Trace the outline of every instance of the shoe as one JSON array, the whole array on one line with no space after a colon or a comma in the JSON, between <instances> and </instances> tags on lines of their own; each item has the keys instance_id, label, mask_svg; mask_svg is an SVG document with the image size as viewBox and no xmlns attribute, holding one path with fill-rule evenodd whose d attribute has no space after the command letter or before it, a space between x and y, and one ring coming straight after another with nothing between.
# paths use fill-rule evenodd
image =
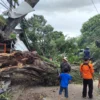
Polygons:
<instances>
[{"instance_id":1,"label":"shoe","mask_svg":"<svg viewBox=\"0 0 100 100\"><path fill-rule=\"evenodd\" d=\"M89 97L89 99L93 99L93 97Z\"/></svg>"},{"instance_id":2,"label":"shoe","mask_svg":"<svg viewBox=\"0 0 100 100\"><path fill-rule=\"evenodd\" d=\"M92 97L89 97L89 99L93 99L93 95Z\"/></svg>"},{"instance_id":3,"label":"shoe","mask_svg":"<svg viewBox=\"0 0 100 100\"><path fill-rule=\"evenodd\" d=\"M83 96L81 97L86 98L86 96Z\"/></svg>"}]
</instances>

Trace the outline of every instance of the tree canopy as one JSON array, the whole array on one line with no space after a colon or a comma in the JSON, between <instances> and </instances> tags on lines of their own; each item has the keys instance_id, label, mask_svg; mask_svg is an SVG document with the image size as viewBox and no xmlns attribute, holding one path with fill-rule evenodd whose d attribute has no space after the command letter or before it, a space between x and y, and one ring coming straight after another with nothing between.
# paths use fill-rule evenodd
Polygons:
<instances>
[{"instance_id":1,"label":"tree canopy","mask_svg":"<svg viewBox=\"0 0 100 100\"><path fill-rule=\"evenodd\" d=\"M31 50L34 49L35 49L41 54L47 56L51 56L57 54L59 51L59 53L63 52L63 49L61 48L63 45L65 41L65 38L62 32L54 31L54 29L51 25L47 24L47 22L43 16L39 15L35 15L33 16L29 19L28 20L24 20L21 24L21 26L26 35L28 39L29 47L30 45Z\"/></svg>"},{"instance_id":2,"label":"tree canopy","mask_svg":"<svg viewBox=\"0 0 100 100\"><path fill-rule=\"evenodd\" d=\"M100 14L98 15L97 15L91 18L86 22L84 23L81 30L82 34L82 36L83 36L85 41L84 42L90 43L94 41L99 40L100 34Z\"/></svg>"},{"instance_id":3,"label":"tree canopy","mask_svg":"<svg viewBox=\"0 0 100 100\"><path fill-rule=\"evenodd\" d=\"M99 36L100 38L100 14L97 15L89 19L88 21L84 23L81 30L82 34L78 39L78 44L80 48L86 48L84 47L89 46L92 54L93 58L97 59L100 58L100 56L97 54L100 53L99 47L98 49L95 43L96 41L100 41Z\"/></svg>"}]
</instances>

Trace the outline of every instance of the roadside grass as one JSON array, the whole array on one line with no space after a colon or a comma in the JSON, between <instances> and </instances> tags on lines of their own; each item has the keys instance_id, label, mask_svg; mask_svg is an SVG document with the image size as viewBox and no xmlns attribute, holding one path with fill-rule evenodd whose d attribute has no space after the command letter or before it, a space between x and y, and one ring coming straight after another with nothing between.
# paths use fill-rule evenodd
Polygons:
<instances>
[{"instance_id":1,"label":"roadside grass","mask_svg":"<svg viewBox=\"0 0 100 100\"><path fill-rule=\"evenodd\" d=\"M11 96L10 92L6 92L0 95L0 100L11 100Z\"/></svg>"},{"instance_id":2,"label":"roadside grass","mask_svg":"<svg viewBox=\"0 0 100 100\"><path fill-rule=\"evenodd\" d=\"M72 78L72 82L76 84L81 84L82 82L82 78L81 78L78 70L74 71L72 70L70 74L71 74Z\"/></svg>"},{"instance_id":3,"label":"roadside grass","mask_svg":"<svg viewBox=\"0 0 100 100\"><path fill-rule=\"evenodd\" d=\"M40 57L42 60L54 65L57 69L59 67L59 63L55 61L51 61L51 60L43 56L40 56Z\"/></svg>"}]
</instances>

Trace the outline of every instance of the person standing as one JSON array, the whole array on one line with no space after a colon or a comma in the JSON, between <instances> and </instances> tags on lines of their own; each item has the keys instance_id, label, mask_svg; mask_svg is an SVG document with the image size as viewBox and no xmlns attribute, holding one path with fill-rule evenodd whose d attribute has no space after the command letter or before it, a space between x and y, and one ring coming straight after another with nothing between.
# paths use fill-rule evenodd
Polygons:
<instances>
[{"instance_id":1,"label":"person standing","mask_svg":"<svg viewBox=\"0 0 100 100\"><path fill-rule=\"evenodd\" d=\"M86 58L90 59L90 51L89 47L86 47L84 51L84 58Z\"/></svg>"},{"instance_id":2,"label":"person standing","mask_svg":"<svg viewBox=\"0 0 100 100\"><path fill-rule=\"evenodd\" d=\"M68 62L67 57L65 57L62 59L62 63L60 65L61 73L64 73L64 69L67 68L68 70L68 74L71 70L71 67L69 63Z\"/></svg>"},{"instance_id":3,"label":"person standing","mask_svg":"<svg viewBox=\"0 0 100 100\"><path fill-rule=\"evenodd\" d=\"M66 100L68 100L68 85L70 81L71 83L72 78L70 74L67 72L69 72L67 68L65 68L64 71L64 73L62 73L59 75L60 81L60 85L59 96L59 100L61 100L60 94L61 95L63 91L64 89L65 95Z\"/></svg>"},{"instance_id":4,"label":"person standing","mask_svg":"<svg viewBox=\"0 0 100 100\"><path fill-rule=\"evenodd\" d=\"M83 79L83 88L82 97L85 98L86 98L87 94L87 85L89 89L88 91L88 95L91 100L93 97L93 79L94 69L92 64L90 62L89 64L89 59L88 58L84 58L84 62L80 65L80 74Z\"/></svg>"}]
</instances>

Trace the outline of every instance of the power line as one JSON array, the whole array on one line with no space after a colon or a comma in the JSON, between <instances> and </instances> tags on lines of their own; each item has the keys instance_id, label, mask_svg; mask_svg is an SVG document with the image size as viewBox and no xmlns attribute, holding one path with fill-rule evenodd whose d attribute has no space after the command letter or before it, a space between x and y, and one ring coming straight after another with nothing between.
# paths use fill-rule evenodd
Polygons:
<instances>
[{"instance_id":1,"label":"power line","mask_svg":"<svg viewBox=\"0 0 100 100\"><path fill-rule=\"evenodd\" d=\"M93 0L91 0L92 3L97 13L99 14L99 12L96 6L95 5Z\"/></svg>"},{"instance_id":2,"label":"power line","mask_svg":"<svg viewBox=\"0 0 100 100\"><path fill-rule=\"evenodd\" d=\"M9 9L9 8L3 0L0 0L0 4L7 9Z\"/></svg>"},{"instance_id":3,"label":"power line","mask_svg":"<svg viewBox=\"0 0 100 100\"><path fill-rule=\"evenodd\" d=\"M8 9L5 5L0 2L0 4L8 10Z\"/></svg>"},{"instance_id":4,"label":"power line","mask_svg":"<svg viewBox=\"0 0 100 100\"><path fill-rule=\"evenodd\" d=\"M9 8L6 3L2 0L0 1L8 8Z\"/></svg>"}]
</instances>

